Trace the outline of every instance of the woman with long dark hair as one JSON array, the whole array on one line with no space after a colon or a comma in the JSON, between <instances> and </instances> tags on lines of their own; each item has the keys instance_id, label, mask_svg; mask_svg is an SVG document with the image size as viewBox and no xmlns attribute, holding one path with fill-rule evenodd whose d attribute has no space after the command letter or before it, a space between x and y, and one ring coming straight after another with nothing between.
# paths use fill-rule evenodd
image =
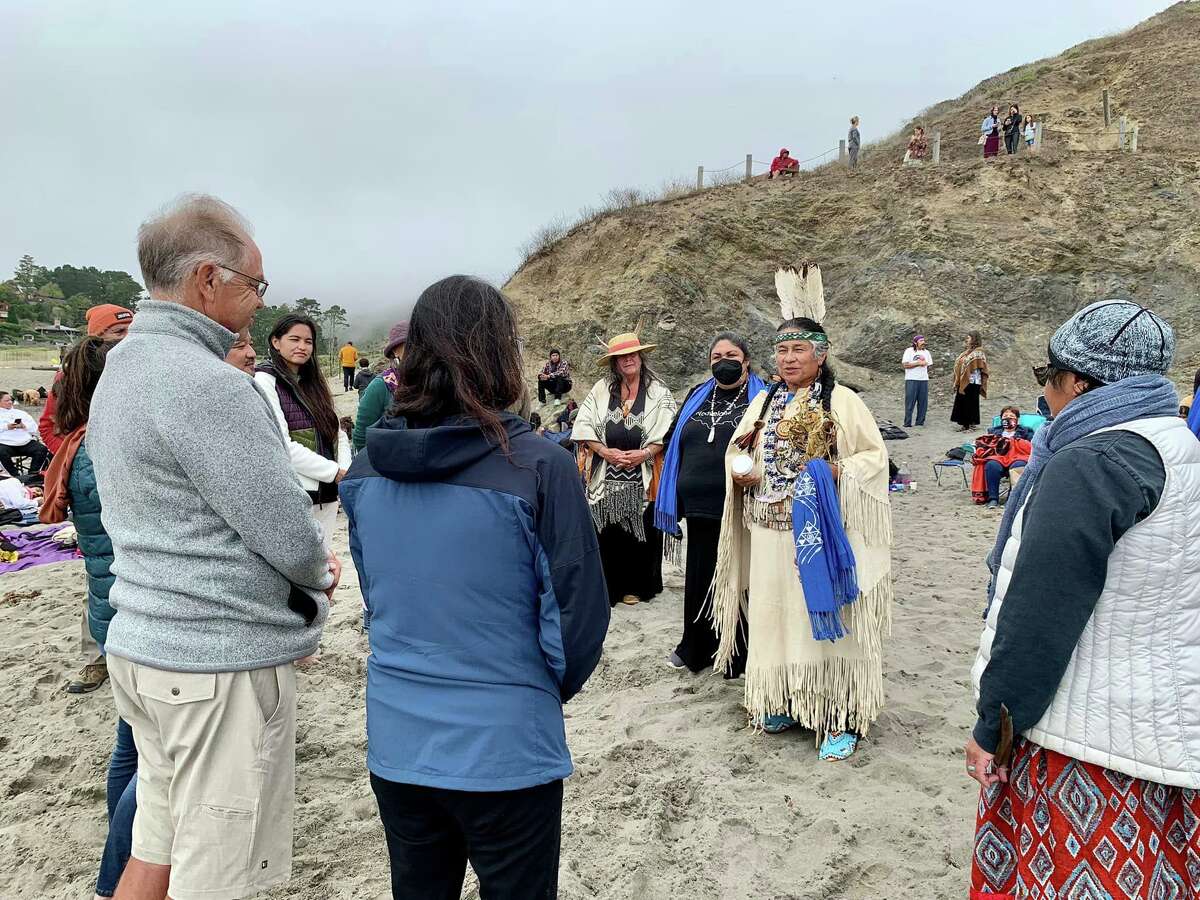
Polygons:
<instances>
[{"instance_id":1,"label":"woman with long dark hair","mask_svg":"<svg viewBox=\"0 0 1200 900\"><path fill-rule=\"evenodd\" d=\"M712 669L718 641L707 612L707 600L716 565L719 538L726 491L724 457L728 445L751 400L766 388L763 382L752 372L749 346L744 338L733 332L721 332L710 343L709 359L712 377L691 389L665 440L664 463L655 510L655 525L673 541L681 520L686 522L686 543L683 634L668 663L676 668L686 668L694 673ZM740 651L726 674L736 677L745 665Z\"/></svg>"},{"instance_id":2,"label":"woman with long dark hair","mask_svg":"<svg viewBox=\"0 0 1200 900\"><path fill-rule=\"evenodd\" d=\"M391 410L367 435L366 453L359 453L340 489L349 521L352 552L371 616L367 687L367 760L390 855L393 898L458 898L469 860L485 897L555 897L557 884L563 781L572 771L561 707L581 688L599 659L609 614L596 538L578 473L570 454L532 432L528 423L506 410L522 398L522 371L513 310L499 290L477 279L454 275L425 289L413 310Z\"/></svg>"},{"instance_id":3,"label":"woman with long dark hair","mask_svg":"<svg viewBox=\"0 0 1200 900\"><path fill-rule=\"evenodd\" d=\"M1018 104L1014 103L1010 107L1009 112L1002 124L1004 135L1006 151L1009 155L1016 154L1020 145L1022 134L1022 118Z\"/></svg>"},{"instance_id":4,"label":"woman with long dark hair","mask_svg":"<svg viewBox=\"0 0 1200 900\"><path fill-rule=\"evenodd\" d=\"M257 365L254 376L270 401L287 442L292 464L301 483L312 499L314 517L322 528L325 544L328 549L336 520L338 501L337 485L351 463L350 443L339 424L328 383L317 362L315 354L318 332L316 323L307 316L292 313L283 316L276 323L269 336L268 360Z\"/></svg>"},{"instance_id":5,"label":"woman with long dark hair","mask_svg":"<svg viewBox=\"0 0 1200 900\"><path fill-rule=\"evenodd\" d=\"M92 637L103 652L114 610L108 599L114 580L112 543L101 520L101 502L95 474L85 441L92 398L104 368L107 353L117 344L96 335L83 338L64 356L61 380L54 385L56 404L52 419L61 444L45 476L45 495L40 517L44 523L65 522L69 512L77 532L79 549L84 558L87 581L88 624ZM130 726L118 717L115 742L111 753L106 783L107 810L109 829L95 888L96 897L112 897L131 852L138 755Z\"/></svg>"},{"instance_id":6,"label":"woman with long dark hair","mask_svg":"<svg viewBox=\"0 0 1200 900\"><path fill-rule=\"evenodd\" d=\"M582 470L588 485L588 499L597 530L611 605L621 602L631 605L650 600L662 591L662 535L654 526L654 504L663 443L677 408L672 394L647 363L644 356L656 345L643 343L636 333L625 333L611 339L599 364L609 372L594 385L581 405L572 433L572 440L582 447Z\"/></svg>"},{"instance_id":7,"label":"woman with long dark hair","mask_svg":"<svg viewBox=\"0 0 1200 900\"><path fill-rule=\"evenodd\" d=\"M726 457L728 483L713 591L713 621L719 636L716 670L730 664L743 631L748 634L744 701L754 726L772 734L797 726L816 732L820 759L845 760L883 708L882 644L890 629L892 597L888 454L873 415L856 393L838 383L828 360L830 341L818 317L825 312L820 291L808 291L808 302L796 303L797 294L781 289L789 276L786 270L776 275L784 319L775 336L775 359L781 380L754 398L735 432Z\"/></svg>"},{"instance_id":8,"label":"woman with long dark hair","mask_svg":"<svg viewBox=\"0 0 1200 900\"><path fill-rule=\"evenodd\" d=\"M976 332L969 332L965 339L963 352L956 359L953 374L955 394L950 421L959 425L963 433L975 430L981 422L980 409L980 399L987 397L989 369L980 334Z\"/></svg>"}]
</instances>

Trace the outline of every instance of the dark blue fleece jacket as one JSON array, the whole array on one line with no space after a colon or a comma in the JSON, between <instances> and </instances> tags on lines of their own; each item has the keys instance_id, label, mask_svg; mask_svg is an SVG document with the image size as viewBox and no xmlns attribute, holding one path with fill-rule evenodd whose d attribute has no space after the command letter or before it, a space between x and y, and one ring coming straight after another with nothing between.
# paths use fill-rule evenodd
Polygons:
<instances>
[{"instance_id":1,"label":"dark blue fleece jacket","mask_svg":"<svg viewBox=\"0 0 1200 900\"><path fill-rule=\"evenodd\" d=\"M351 551L371 618L367 690L368 768L379 777L396 782L470 791L516 790L564 778L572 772L561 708L583 685L598 662L608 625L609 607L596 536L578 471L570 454L533 433L525 421L507 414L503 420L510 446L508 458L471 419L450 420L433 427L410 427L403 418L385 418L367 432L366 452L358 454L339 490L350 525Z\"/></svg>"}]
</instances>

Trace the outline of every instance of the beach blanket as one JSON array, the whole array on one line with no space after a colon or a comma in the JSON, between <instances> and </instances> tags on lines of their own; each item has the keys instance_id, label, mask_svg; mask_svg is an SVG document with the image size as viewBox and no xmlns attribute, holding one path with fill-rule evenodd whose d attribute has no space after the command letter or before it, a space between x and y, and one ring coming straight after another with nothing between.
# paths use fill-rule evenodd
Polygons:
<instances>
[{"instance_id":1,"label":"beach blanket","mask_svg":"<svg viewBox=\"0 0 1200 900\"><path fill-rule=\"evenodd\" d=\"M65 526L57 526L48 528L19 532L15 531L0 532L4 540L15 547L19 558L14 562L0 562L0 575L21 571L43 565L79 559L80 555L76 548L63 548L54 539L54 535Z\"/></svg>"}]
</instances>

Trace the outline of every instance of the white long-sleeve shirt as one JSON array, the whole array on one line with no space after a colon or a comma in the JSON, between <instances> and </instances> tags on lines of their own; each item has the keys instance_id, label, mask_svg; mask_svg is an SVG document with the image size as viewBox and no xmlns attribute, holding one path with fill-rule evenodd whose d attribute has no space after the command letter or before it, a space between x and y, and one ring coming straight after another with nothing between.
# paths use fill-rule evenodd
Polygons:
<instances>
[{"instance_id":1,"label":"white long-sleeve shirt","mask_svg":"<svg viewBox=\"0 0 1200 900\"><path fill-rule=\"evenodd\" d=\"M23 447L32 440L39 440L39 433L36 421L27 413L16 408L8 409L0 408L0 444L15 447ZM15 429L10 427L14 424L19 424L23 427Z\"/></svg>"}]
</instances>

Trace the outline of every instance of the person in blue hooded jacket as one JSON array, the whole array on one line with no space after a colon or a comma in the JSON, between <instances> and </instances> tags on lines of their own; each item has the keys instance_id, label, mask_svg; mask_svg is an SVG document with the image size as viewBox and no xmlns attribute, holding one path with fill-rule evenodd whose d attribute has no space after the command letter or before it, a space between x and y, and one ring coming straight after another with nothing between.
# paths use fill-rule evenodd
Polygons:
<instances>
[{"instance_id":1,"label":"person in blue hooded jacket","mask_svg":"<svg viewBox=\"0 0 1200 900\"><path fill-rule=\"evenodd\" d=\"M609 604L596 535L574 458L562 448L534 434L527 422L505 411L522 396L522 375L514 314L500 290L472 277L452 276L425 289L414 308L392 408L366 435L366 452L358 454L339 489L349 523L351 551L371 618L367 686L367 762L388 845L393 898L459 898L468 860L486 897L556 897L564 778L572 772L561 707L582 688L599 659L609 620Z\"/></svg>"}]
</instances>

